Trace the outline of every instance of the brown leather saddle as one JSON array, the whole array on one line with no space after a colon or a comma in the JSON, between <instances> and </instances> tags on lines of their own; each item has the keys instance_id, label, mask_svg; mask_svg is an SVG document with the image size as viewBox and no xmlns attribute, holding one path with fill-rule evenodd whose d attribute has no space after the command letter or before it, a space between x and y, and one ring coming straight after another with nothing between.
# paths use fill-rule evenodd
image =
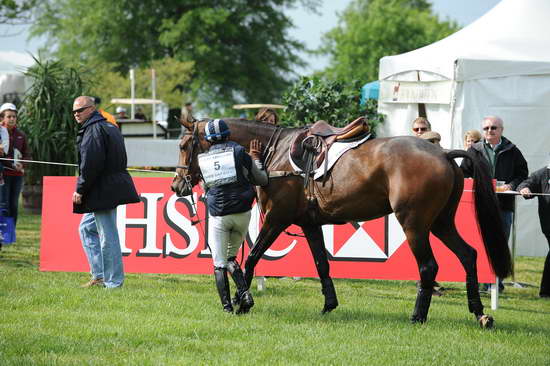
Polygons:
<instances>
[{"instance_id":1,"label":"brown leather saddle","mask_svg":"<svg viewBox=\"0 0 550 366\"><path fill-rule=\"evenodd\" d=\"M360 117L355 120L344 127L340 128L332 126L325 121L321 120L316 122L298 134L291 145L290 154L293 161L302 171L308 173L319 168L323 162L327 163L326 156L331 145L335 142L353 141L365 137L369 132L369 128L367 121L364 117Z\"/></svg>"}]
</instances>

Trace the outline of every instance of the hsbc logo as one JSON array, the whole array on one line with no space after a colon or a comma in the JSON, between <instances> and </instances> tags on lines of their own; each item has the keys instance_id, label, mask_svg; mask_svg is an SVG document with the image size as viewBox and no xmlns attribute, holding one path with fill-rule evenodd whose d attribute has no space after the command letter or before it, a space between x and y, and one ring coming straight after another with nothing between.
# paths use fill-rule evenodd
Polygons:
<instances>
[{"instance_id":1,"label":"hsbc logo","mask_svg":"<svg viewBox=\"0 0 550 366\"><path fill-rule=\"evenodd\" d=\"M394 214L375 220L384 222L368 226L368 222L355 222L348 225L353 227L354 231L347 238L337 234L338 227L333 225L327 225L323 226L323 232L325 241L325 245L330 259L334 261L354 261L377 262L383 262L389 259L406 240L406 236L401 227ZM378 231L378 235L370 233L369 228L374 232ZM379 229L383 226L383 230Z\"/></svg>"},{"instance_id":2,"label":"hsbc logo","mask_svg":"<svg viewBox=\"0 0 550 366\"><path fill-rule=\"evenodd\" d=\"M125 245L126 228L143 228L143 246L134 254L139 257L163 257L184 258L198 251L200 257L211 257L211 252L201 238L201 230L207 241L208 225L208 217L199 225L193 225L190 217L196 217L197 213L190 196L184 197L178 197L172 193L162 208L160 204L164 197L164 193L141 193L140 197L144 206L143 218L127 218L126 206L118 206L117 211L117 223L123 256L132 255L132 250ZM405 241L406 237L394 214L371 222L356 222L344 225L324 225L322 228L329 259L333 261L350 261L383 262L390 258ZM264 260L278 260L291 253L299 242L297 238L282 234L277 240L277 249L268 249L263 256ZM255 206L252 211L246 243L250 248L258 237L262 223L259 209ZM181 238L177 239L170 232L162 233L162 248L157 245L158 210L162 210L162 215L166 224L174 230ZM200 205L204 205L197 193L194 193L194 202ZM175 241L182 242L181 237L187 246L177 245ZM300 231L299 227L289 231ZM188 212L180 212L182 207ZM300 240L305 241L305 237ZM180 205L176 206L179 201Z\"/></svg>"}]
</instances>

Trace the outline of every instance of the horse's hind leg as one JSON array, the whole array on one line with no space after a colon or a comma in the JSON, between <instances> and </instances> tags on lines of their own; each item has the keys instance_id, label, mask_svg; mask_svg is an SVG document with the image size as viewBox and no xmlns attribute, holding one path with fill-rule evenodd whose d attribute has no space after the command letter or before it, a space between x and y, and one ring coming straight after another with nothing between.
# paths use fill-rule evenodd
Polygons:
<instances>
[{"instance_id":1,"label":"horse's hind leg","mask_svg":"<svg viewBox=\"0 0 550 366\"><path fill-rule=\"evenodd\" d=\"M413 313L411 317L411 323L418 323L416 322L424 323L427 319L427 317L432 298L434 282L438 271L438 266L429 243L429 233L423 230L421 231L414 229L404 229L410 246L418 265L420 277L420 285L418 289L416 301Z\"/></svg>"},{"instance_id":2,"label":"horse's hind leg","mask_svg":"<svg viewBox=\"0 0 550 366\"><path fill-rule=\"evenodd\" d=\"M478 288L477 267L477 251L463 240L458 233L453 221L455 217L444 210L436 220L432 228L432 233L440 239L459 259L466 273L466 285L469 311L475 315L477 320L483 328L491 328L493 324L493 318L484 314L483 307L480 297Z\"/></svg>"},{"instance_id":3,"label":"horse's hind leg","mask_svg":"<svg viewBox=\"0 0 550 366\"><path fill-rule=\"evenodd\" d=\"M432 297L434 282L438 271L438 267L429 243L429 233L430 213L425 210L419 211L406 207L394 211L404 231L410 247L416 260L419 271L420 279L420 285L418 289L416 301L413 313L410 319L412 323L422 323L426 321Z\"/></svg>"},{"instance_id":4,"label":"horse's hind leg","mask_svg":"<svg viewBox=\"0 0 550 366\"><path fill-rule=\"evenodd\" d=\"M322 292L324 296L325 300L324 306L321 312L324 314L333 310L338 306L338 302L333 282L329 274L330 268L328 261L322 233L321 227L317 225L313 225L309 226L301 226L306 237L313 256L322 287Z\"/></svg>"}]
</instances>

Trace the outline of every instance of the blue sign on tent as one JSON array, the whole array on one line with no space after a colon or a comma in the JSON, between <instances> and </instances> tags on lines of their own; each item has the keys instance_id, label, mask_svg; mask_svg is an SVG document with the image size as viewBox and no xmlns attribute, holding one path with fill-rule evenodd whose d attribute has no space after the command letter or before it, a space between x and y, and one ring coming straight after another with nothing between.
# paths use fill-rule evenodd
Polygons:
<instances>
[{"instance_id":1,"label":"blue sign on tent","mask_svg":"<svg viewBox=\"0 0 550 366\"><path fill-rule=\"evenodd\" d=\"M360 104L365 106L367 98L368 99L378 99L380 86L379 81L375 81L365 84L361 89L361 97Z\"/></svg>"}]
</instances>

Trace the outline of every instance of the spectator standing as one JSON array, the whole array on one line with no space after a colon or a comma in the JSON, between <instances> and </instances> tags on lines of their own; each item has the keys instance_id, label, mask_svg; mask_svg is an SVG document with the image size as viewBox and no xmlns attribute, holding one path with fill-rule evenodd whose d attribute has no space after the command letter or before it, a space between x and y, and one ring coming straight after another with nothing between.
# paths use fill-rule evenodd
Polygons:
<instances>
[{"instance_id":1,"label":"spectator standing","mask_svg":"<svg viewBox=\"0 0 550 366\"><path fill-rule=\"evenodd\" d=\"M525 199L530 199L536 197L531 194L534 193L541 193L550 194L550 163L549 165L538 170L533 173L517 187L519 191ZM541 229L547 240L550 249L550 196L542 196L542 195L538 197L538 211ZM539 294L540 298L550 298L550 251L546 257L542 276Z\"/></svg>"},{"instance_id":2,"label":"spectator standing","mask_svg":"<svg viewBox=\"0 0 550 366\"><path fill-rule=\"evenodd\" d=\"M464 149L467 150L474 144L480 141L482 137L480 132L477 130L470 130L465 133L464 138Z\"/></svg>"},{"instance_id":3,"label":"spectator standing","mask_svg":"<svg viewBox=\"0 0 550 366\"><path fill-rule=\"evenodd\" d=\"M504 128L502 119L497 116L487 116L482 120L483 139L470 147L468 151L476 155L478 159L485 161L490 170L491 176L498 181L504 181L503 191L512 190L516 190L519 184L527 178L528 174L528 167L527 162L520 151L515 144L502 135ZM506 240L509 239L515 206L515 195L498 194L499 208L503 223ZM472 164L469 159L464 159L461 166L466 177L472 177L473 169ZM499 286L499 290L503 292L504 286L500 279ZM484 285L484 289L488 289L488 285Z\"/></svg>"},{"instance_id":4,"label":"spectator standing","mask_svg":"<svg viewBox=\"0 0 550 366\"><path fill-rule=\"evenodd\" d=\"M73 113L76 121L80 126L77 137L78 167L78 177L75 191L73 195L73 213L84 213L80 224L79 231L83 247L90 265L92 278L84 287L99 285L109 288L115 288L123 285L124 275L121 250L116 223L116 206L123 204L140 202L132 180L126 169L127 159L123 138L119 129L112 124L108 123L100 113L96 111L93 98L86 96L80 96L73 102Z\"/></svg>"},{"instance_id":5,"label":"spectator standing","mask_svg":"<svg viewBox=\"0 0 550 366\"><path fill-rule=\"evenodd\" d=\"M264 185L268 184L268 178L261 162L261 145L259 141L253 140L250 145L250 157L246 152L244 147L228 139L231 131L223 120L217 119L208 122L205 126L205 137L211 144L208 152L199 156L199 163L206 190L206 200L209 216L208 243L212 253L216 286L224 311L233 312L227 271L230 273L237 287L237 295L236 302L239 306L237 314L248 312L254 303L236 256L239 248L242 244L246 235L251 215L252 204L255 198L254 185ZM222 177L218 172L225 172Z\"/></svg>"},{"instance_id":6,"label":"spectator standing","mask_svg":"<svg viewBox=\"0 0 550 366\"><path fill-rule=\"evenodd\" d=\"M418 117L413 121L412 126L412 130L415 136L419 137L426 132L431 131L431 125L429 121L424 117Z\"/></svg>"},{"instance_id":7,"label":"spectator standing","mask_svg":"<svg viewBox=\"0 0 550 366\"><path fill-rule=\"evenodd\" d=\"M101 103L101 98L96 96L95 98L94 96L94 101L96 109L108 122L118 127L115 117L109 113L99 107L99 106Z\"/></svg>"},{"instance_id":8,"label":"spectator standing","mask_svg":"<svg viewBox=\"0 0 550 366\"><path fill-rule=\"evenodd\" d=\"M194 123L196 120L194 116L193 115L193 107L191 102L187 102L182 109L181 114L181 120L185 121L189 123Z\"/></svg>"},{"instance_id":9,"label":"spectator standing","mask_svg":"<svg viewBox=\"0 0 550 366\"><path fill-rule=\"evenodd\" d=\"M125 108L121 106L120 106L116 108L116 114L117 114L116 118L120 120L121 119L128 119L128 115L127 117L126 112L127 112Z\"/></svg>"},{"instance_id":10,"label":"spectator standing","mask_svg":"<svg viewBox=\"0 0 550 366\"><path fill-rule=\"evenodd\" d=\"M181 130L181 135L183 135L187 129L192 130L193 126L193 125L196 121L195 117L193 115L193 109L192 104L191 102L187 102L181 110L180 121L182 125Z\"/></svg>"},{"instance_id":11,"label":"spectator standing","mask_svg":"<svg viewBox=\"0 0 550 366\"><path fill-rule=\"evenodd\" d=\"M261 108L258 112L255 117L255 120L258 121L270 124L277 125L279 120L278 116L275 110L270 108Z\"/></svg>"},{"instance_id":12,"label":"spectator standing","mask_svg":"<svg viewBox=\"0 0 550 366\"><path fill-rule=\"evenodd\" d=\"M4 170L3 175L4 184L0 188L0 210L7 216L14 218L14 224L17 224L18 210L18 204L23 183L24 167L23 163L17 160L30 160L31 158L26 135L17 128L17 110L14 104L6 103L0 107L0 118L2 127L8 134L8 138L2 137L2 144L9 147L5 156L9 159L14 160L4 160L1 164Z\"/></svg>"},{"instance_id":13,"label":"spectator standing","mask_svg":"<svg viewBox=\"0 0 550 366\"><path fill-rule=\"evenodd\" d=\"M9 151L9 147L10 141L9 134L5 124L4 120L10 118L17 118L17 110L15 105L11 103L4 103L0 108L0 117L1 121L0 126L0 158L6 157ZM0 186L4 184L4 177L3 175L4 165L0 163Z\"/></svg>"},{"instance_id":14,"label":"spectator standing","mask_svg":"<svg viewBox=\"0 0 550 366\"><path fill-rule=\"evenodd\" d=\"M144 110L140 107L138 107L136 112L134 116L135 119L146 120L147 120L147 118L143 111Z\"/></svg>"}]
</instances>

